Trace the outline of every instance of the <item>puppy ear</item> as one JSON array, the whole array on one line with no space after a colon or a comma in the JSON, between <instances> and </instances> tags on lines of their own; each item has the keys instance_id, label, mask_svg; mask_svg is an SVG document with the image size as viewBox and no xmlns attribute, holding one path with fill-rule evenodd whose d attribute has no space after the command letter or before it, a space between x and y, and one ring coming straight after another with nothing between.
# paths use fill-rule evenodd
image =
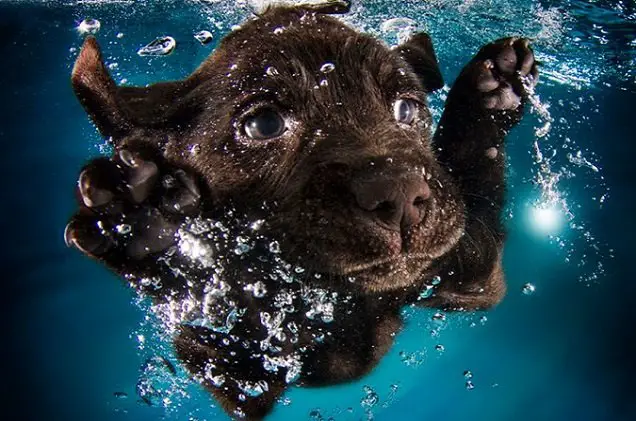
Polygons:
<instances>
[{"instance_id":1,"label":"puppy ear","mask_svg":"<svg viewBox=\"0 0 636 421\"><path fill-rule=\"evenodd\" d=\"M406 42L397 47L398 52L404 60L408 62L421 81L426 91L430 93L443 87L444 83L430 36L425 33L421 32L415 34Z\"/></svg>"},{"instance_id":2,"label":"puppy ear","mask_svg":"<svg viewBox=\"0 0 636 421\"><path fill-rule=\"evenodd\" d=\"M113 80L103 62L101 53L95 38L87 37L73 68L71 81L76 95L102 135L106 137L111 137L115 143L128 134L134 128L162 128L173 123L174 118L168 116L176 113L175 109L183 108L181 98L190 90L191 84L184 81L179 81L158 83L145 87L118 87Z\"/></svg>"},{"instance_id":3,"label":"puppy ear","mask_svg":"<svg viewBox=\"0 0 636 421\"><path fill-rule=\"evenodd\" d=\"M77 97L103 136L118 137L130 131L131 125L125 114L117 104L117 87L103 62L100 49L94 37L88 36L85 41L74 66L71 79L73 88Z\"/></svg>"}]
</instances>

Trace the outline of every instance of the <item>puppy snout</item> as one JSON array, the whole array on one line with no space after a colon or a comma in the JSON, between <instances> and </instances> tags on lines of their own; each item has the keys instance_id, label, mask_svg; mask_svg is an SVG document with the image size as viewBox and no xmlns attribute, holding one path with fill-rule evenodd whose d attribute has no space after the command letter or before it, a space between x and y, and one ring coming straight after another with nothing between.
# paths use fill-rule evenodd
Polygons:
<instances>
[{"instance_id":1,"label":"puppy snout","mask_svg":"<svg viewBox=\"0 0 636 421\"><path fill-rule=\"evenodd\" d=\"M357 179L352 184L352 191L355 197L357 205L366 212L373 220L389 229L397 231L405 231L423 221L427 204L431 194L430 188L422 176L408 175L397 176L375 175Z\"/></svg>"}]
</instances>

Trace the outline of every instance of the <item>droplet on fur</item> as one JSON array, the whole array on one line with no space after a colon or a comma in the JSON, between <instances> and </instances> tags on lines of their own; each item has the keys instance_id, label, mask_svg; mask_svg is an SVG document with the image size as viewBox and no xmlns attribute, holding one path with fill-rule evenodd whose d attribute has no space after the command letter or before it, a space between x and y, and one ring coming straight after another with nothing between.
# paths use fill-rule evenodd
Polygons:
<instances>
[{"instance_id":1,"label":"droplet on fur","mask_svg":"<svg viewBox=\"0 0 636 421\"><path fill-rule=\"evenodd\" d=\"M487 158L491 159L495 159L498 155L498 149L495 147L491 147L487 149L486 148L485 154Z\"/></svg>"},{"instance_id":2,"label":"droplet on fur","mask_svg":"<svg viewBox=\"0 0 636 421\"><path fill-rule=\"evenodd\" d=\"M330 62L325 62L320 68L320 72L326 74L331 72L335 69L335 65L334 64Z\"/></svg>"},{"instance_id":3,"label":"droplet on fur","mask_svg":"<svg viewBox=\"0 0 636 421\"><path fill-rule=\"evenodd\" d=\"M116 226L116 230L118 234L123 235L130 233L132 231L132 227L128 224L120 224Z\"/></svg>"},{"instance_id":4,"label":"droplet on fur","mask_svg":"<svg viewBox=\"0 0 636 421\"><path fill-rule=\"evenodd\" d=\"M262 380L256 382L246 381L237 381L236 382L245 395L251 397L257 397L261 395L265 392L269 391L269 386L266 381Z\"/></svg>"},{"instance_id":5,"label":"droplet on fur","mask_svg":"<svg viewBox=\"0 0 636 421\"><path fill-rule=\"evenodd\" d=\"M279 75L279 74L278 70L274 67L272 66L268 66L265 71L266 75L271 77Z\"/></svg>"},{"instance_id":6,"label":"droplet on fur","mask_svg":"<svg viewBox=\"0 0 636 421\"><path fill-rule=\"evenodd\" d=\"M433 286L429 285L425 285L423 290L420 293L418 297L418 300L426 299L431 297L433 294L434 289Z\"/></svg>"},{"instance_id":7,"label":"droplet on fur","mask_svg":"<svg viewBox=\"0 0 636 421\"><path fill-rule=\"evenodd\" d=\"M276 241L271 241L269 245L269 251L272 253L276 254L280 253L280 244Z\"/></svg>"},{"instance_id":8,"label":"droplet on fur","mask_svg":"<svg viewBox=\"0 0 636 421\"><path fill-rule=\"evenodd\" d=\"M261 298L265 296L267 292L267 290L265 284L261 281L257 281L254 285L253 283L252 293L255 298Z\"/></svg>"}]
</instances>

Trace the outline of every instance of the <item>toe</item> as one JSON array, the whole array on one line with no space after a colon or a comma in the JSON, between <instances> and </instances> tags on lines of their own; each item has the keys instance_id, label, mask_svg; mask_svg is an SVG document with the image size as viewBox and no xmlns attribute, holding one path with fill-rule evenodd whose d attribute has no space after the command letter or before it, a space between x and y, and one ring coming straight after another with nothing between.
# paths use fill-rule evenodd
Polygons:
<instances>
[{"instance_id":1,"label":"toe","mask_svg":"<svg viewBox=\"0 0 636 421\"><path fill-rule=\"evenodd\" d=\"M494 63L490 60L485 60L481 65L478 72L476 84L477 88L480 92L487 92L491 91L495 89L499 86L499 81L493 76L492 70L494 67Z\"/></svg>"},{"instance_id":2,"label":"toe","mask_svg":"<svg viewBox=\"0 0 636 421\"><path fill-rule=\"evenodd\" d=\"M159 171L157 165L153 162L144 160L127 150L122 150L118 153L120 160L129 168L127 186L132 200L136 203L140 203L147 199L157 182Z\"/></svg>"},{"instance_id":3,"label":"toe","mask_svg":"<svg viewBox=\"0 0 636 421\"><path fill-rule=\"evenodd\" d=\"M532 51L529 46L529 39L521 39L516 45L517 54L520 62L519 71L522 76L526 76L532 71L534 64L534 56Z\"/></svg>"},{"instance_id":4,"label":"toe","mask_svg":"<svg viewBox=\"0 0 636 421\"><path fill-rule=\"evenodd\" d=\"M109 237L103 233L99 226L97 221L85 215L75 215L65 228L64 237L67 246L71 247L75 247L85 254L92 256L99 256L104 254L111 248L113 244Z\"/></svg>"},{"instance_id":5,"label":"toe","mask_svg":"<svg viewBox=\"0 0 636 421\"><path fill-rule=\"evenodd\" d=\"M78 189L80 198L84 205L90 208L97 208L105 206L113 200L117 183L121 176L119 170L115 164L106 159L97 159L88 164L81 172L78 181Z\"/></svg>"},{"instance_id":6,"label":"toe","mask_svg":"<svg viewBox=\"0 0 636 421\"><path fill-rule=\"evenodd\" d=\"M495 58L496 69L502 73L507 75L514 73L517 69L517 55L513 44L516 39L512 38L507 42L505 43L502 49L499 53Z\"/></svg>"},{"instance_id":7,"label":"toe","mask_svg":"<svg viewBox=\"0 0 636 421\"><path fill-rule=\"evenodd\" d=\"M177 170L174 175L177 182L174 183L175 187L167 191L163 197L162 204L165 210L174 213L189 214L196 210L200 202L201 195L194 179L183 170Z\"/></svg>"}]
</instances>

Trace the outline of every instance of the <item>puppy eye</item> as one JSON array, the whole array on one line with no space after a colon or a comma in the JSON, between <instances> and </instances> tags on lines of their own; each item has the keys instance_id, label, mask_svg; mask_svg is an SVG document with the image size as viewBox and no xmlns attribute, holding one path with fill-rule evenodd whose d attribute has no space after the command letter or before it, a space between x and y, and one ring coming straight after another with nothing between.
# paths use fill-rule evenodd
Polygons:
<instances>
[{"instance_id":1,"label":"puppy eye","mask_svg":"<svg viewBox=\"0 0 636 421\"><path fill-rule=\"evenodd\" d=\"M284 118L275 110L268 108L258 111L254 114L247 117L244 123L244 133L250 138L254 140L265 140L277 137L283 134L286 130Z\"/></svg>"},{"instance_id":2,"label":"puppy eye","mask_svg":"<svg viewBox=\"0 0 636 421\"><path fill-rule=\"evenodd\" d=\"M394 117L396 121L405 124L411 124L414 120L417 114L418 109L418 105L416 101L409 99L398 99L394 104Z\"/></svg>"}]
</instances>

